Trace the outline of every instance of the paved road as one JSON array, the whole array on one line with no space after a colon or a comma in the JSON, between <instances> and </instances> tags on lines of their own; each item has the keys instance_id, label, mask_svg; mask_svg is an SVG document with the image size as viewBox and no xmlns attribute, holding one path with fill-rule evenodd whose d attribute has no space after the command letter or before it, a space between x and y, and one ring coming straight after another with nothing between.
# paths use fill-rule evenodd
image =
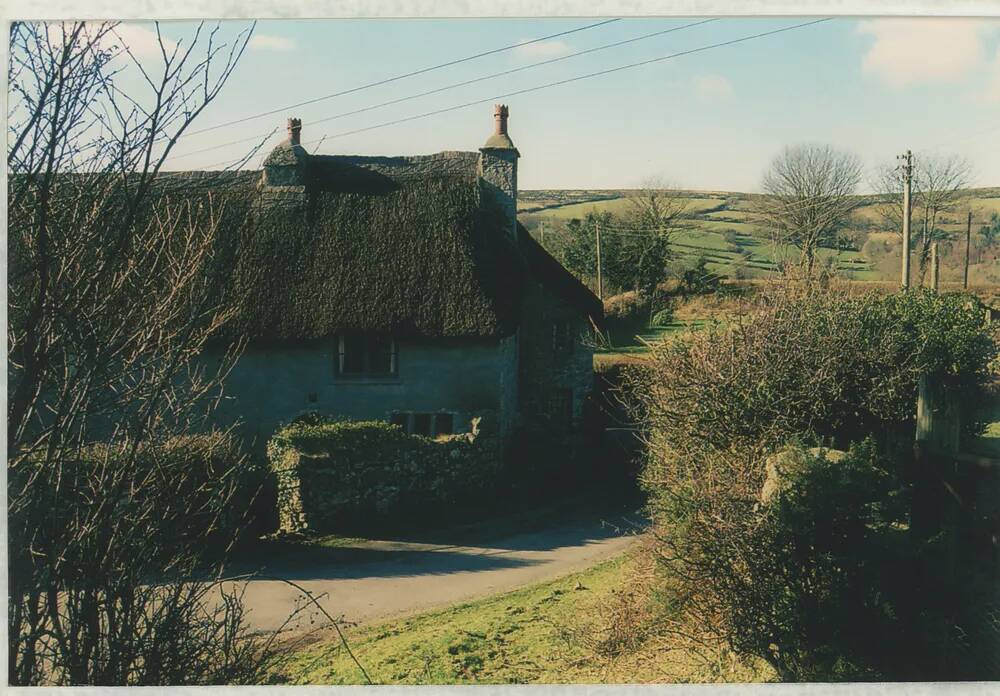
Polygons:
<instances>
[{"instance_id":1,"label":"paved road","mask_svg":"<svg viewBox=\"0 0 1000 696\"><path fill-rule=\"evenodd\" d=\"M359 623L416 613L514 589L584 569L625 550L634 540L636 518L624 511L607 514L577 514L472 546L448 542L464 536L445 532L427 535L427 541L365 541L337 548L310 547L282 553L264 561L257 560L260 573L293 581L316 596L325 595L318 601L333 617ZM279 580L255 579L247 584L245 597L249 623L257 630L278 629L302 599L302 593ZM302 612L297 623L285 629L308 628L311 612ZM253 569L244 561L242 571Z\"/></svg>"}]
</instances>

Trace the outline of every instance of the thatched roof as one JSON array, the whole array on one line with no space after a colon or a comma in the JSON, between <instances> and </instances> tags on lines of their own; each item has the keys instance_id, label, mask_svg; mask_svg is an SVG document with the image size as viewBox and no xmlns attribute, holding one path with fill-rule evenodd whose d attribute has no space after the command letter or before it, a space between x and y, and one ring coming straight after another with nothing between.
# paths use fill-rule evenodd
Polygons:
<instances>
[{"instance_id":1,"label":"thatched roof","mask_svg":"<svg viewBox=\"0 0 1000 696\"><path fill-rule=\"evenodd\" d=\"M157 192L219 215L211 277L221 299L237 308L224 333L258 342L292 343L327 337L340 330L368 330L423 337L496 337L509 335L518 327L525 274L533 274L599 321L601 306L595 297L521 229L515 242L504 228L504 217L487 203L478 174L478 152L448 152L418 157L311 156L285 142L265 161L265 172L174 172L161 174L154 183Z\"/></svg>"},{"instance_id":2,"label":"thatched roof","mask_svg":"<svg viewBox=\"0 0 1000 696\"><path fill-rule=\"evenodd\" d=\"M230 330L255 340L287 342L325 337L341 330L373 330L429 337L482 337L510 335L518 325L524 275L529 273L599 322L604 318L599 300L520 228L516 242L503 230L503 216L485 201L478 173L479 153L449 152L413 157L313 156L287 141L277 147L265 161L266 182L284 185L264 186L251 223L223 255L232 259L232 293L246 299Z\"/></svg>"},{"instance_id":3,"label":"thatched roof","mask_svg":"<svg viewBox=\"0 0 1000 696\"><path fill-rule=\"evenodd\" d=\"M232 292L246 299L230 329L253 339L283 341L319 338L347 329L390 331L398 334L442 337L507 335L515 329L520 298L517 253L500 228L501 220L482 207L474 158L444 153L437 156L409 158L310 157L307 184L302 187L266 187L249 224L231 241L224 255L232 260Z\"/></svg>"},{"instance_id":4,"label":"thatched roof","mask_svg":"<svg viewBox=\"0 0 1000 696\"><path fill-rule=\"evenodd\" d=\"M604 318L603 303L594 294L557 260L553 257L533 238L525 227L518 222L518 241L521 254L526 264L528 274L560 296L569 304L576 307L590 318L599 328L603 327Z\"/></svg>"}]
</instances>

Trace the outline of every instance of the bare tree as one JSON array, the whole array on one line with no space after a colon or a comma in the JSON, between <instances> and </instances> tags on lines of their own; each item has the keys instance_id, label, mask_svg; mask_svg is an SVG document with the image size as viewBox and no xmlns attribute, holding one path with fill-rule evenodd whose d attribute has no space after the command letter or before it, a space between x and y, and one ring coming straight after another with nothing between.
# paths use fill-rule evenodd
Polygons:
<instances>
[{"instance_id":1,"label":"bare tree","mask_svg":"<svg viewBox=\"0 0 1000 696\"><path fill-rule=\"evenodd\" d=\"M754 206L765 224L771 228L777 241L793 245L799 249L806 278L812 278L818 247L834 242L839 231L847 225L851 213L861 202L852 195L861 179L862 167L860 161L854 154L837 150L829 146L811 145L801 145L787 148L773 160L764 177L762 186L765 196L755 199Z\"/></svg>"},{"instance_id":2,"label":"bare tree","mask_svg":"<svg viewBox=\"0 0 1000 696\"><path fill-rule=\"evenodd\" d=\"M670 187L662 180L653 178L644 182L642 188L629 192L627 208L620 221L624 235L621 245L622 265L628 268L634 287L649 302L650 318L656 309L656 296L660 285L669 275L668 265L673 257L671 242L675 232L683 227L688 215L688 202L675 187Z\"/></svg>"},{"instance_id":3,"label":"bare tree","mask_svg":"<svg viewBox=\"0 0 1000 696\"><path fill-rule=\"evenodd\" d=\"M929 265L931 244L935 241L941 239L943 234L938 227L942 215L956 210L965 196L964 190L969 184L973 169L966 159L953 155L916 154L914 158L913 176L911 186L911 218L919 233L917 238L920 282L923 283ZM895 231L901 234L903 213L902 193L903 189L903 173L899 167L886 165L878 170L874 184L882 197L876 208L884 221Z\"/></svg>"},{"instance_id":4,"label":"bare tree","mask_svg":"<svg viewBox=\"0 0 1000 696\"><path fill-rule=\"evenodd\" d=\"M249 208L247 177L226 172L206 179L162 175L161 169L173 146L231 77L253 28L249 26L223 42L221 28L200 26L176 44L157 32L159 59L142 63L118 35L116 23L14 24L10 30L8 165L9 170L8 489L11 560L8 611L8 677L11 684L143 684L259 681L271 645L246 633L239 594L224 593L221 604L209 602L222 565L206 562L205 547L214 540L227 547L241 522L231 514L246 509L243 486L248 466L222 435L182 439L200 419L240 349L237 341L225 352L217 370L207 371L194 360L235 311L217 292L222 270L213 241L221 225L237 223ZM144 88L126 93L119 84L129 70Z\"/></svg>"}]
</instances>

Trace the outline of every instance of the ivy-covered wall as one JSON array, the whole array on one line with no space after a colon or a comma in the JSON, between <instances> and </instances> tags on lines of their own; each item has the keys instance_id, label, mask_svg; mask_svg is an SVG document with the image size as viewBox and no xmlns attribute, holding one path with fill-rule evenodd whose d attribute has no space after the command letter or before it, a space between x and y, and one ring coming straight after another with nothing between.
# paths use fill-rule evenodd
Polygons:
<instances>
[{"instance_id":1,"label":"ivy-covered wall","mask_svg":"<svg viewBox=\"0 0 1000 696\"><path fill-rule=\"evenodd\" d=\"M496 416L495 412L477 416L468 433L434 439L407 434L396 426L376 421L348 421L292 424L279 431L268 444L268 459L277 479L279 530L286 533L317 532L323 533L376 528L394 520L438 514L447 506L484 493L498 480L501 460L499 442L494 432Z\"/></svg>"}]
</instances>

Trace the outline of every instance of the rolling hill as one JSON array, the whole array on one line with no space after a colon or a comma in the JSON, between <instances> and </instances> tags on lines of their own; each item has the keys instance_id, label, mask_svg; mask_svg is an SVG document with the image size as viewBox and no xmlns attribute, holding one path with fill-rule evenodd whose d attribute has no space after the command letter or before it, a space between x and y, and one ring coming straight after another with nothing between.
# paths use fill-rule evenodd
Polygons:
<instances>
[{"instance_id":1,"label":"rolling hill","mask_svg":"<svg viewBox=\"0 0 1000 696\"><path fill-rule=\"evenodd\" d=\"M685 206L686 220L673 236L675 252L682 263L704 257L710 270L729 277L758 278L773 275L781 261L795 259L798 250L774 241L770 232L753 209L753 199L758 195L738 192L678 190L671 192ZM879 203L886 199L876 196L859 196L859 205L844 236L850 242L839 248L820 249L820 259L832 259L832 265L841 277L852 280L893 280L897 278L900 258L899 236L878 212ZM938 226L945 236L940 245L942 282L960 280L964 261L966 216L971 208L974 218L970 278L972 284L1000 284L1000 246L985 246L977 231L992 213L1000 213L1000 188L969 189L954 210L941 216ZM565 234L565 223L574 218L583 218L590 212L610 212L619 216L629 210L631 189L606 190L528 190L519 192L519 220L545 245L545 234Z\"/></svg>"}]
</instances>

